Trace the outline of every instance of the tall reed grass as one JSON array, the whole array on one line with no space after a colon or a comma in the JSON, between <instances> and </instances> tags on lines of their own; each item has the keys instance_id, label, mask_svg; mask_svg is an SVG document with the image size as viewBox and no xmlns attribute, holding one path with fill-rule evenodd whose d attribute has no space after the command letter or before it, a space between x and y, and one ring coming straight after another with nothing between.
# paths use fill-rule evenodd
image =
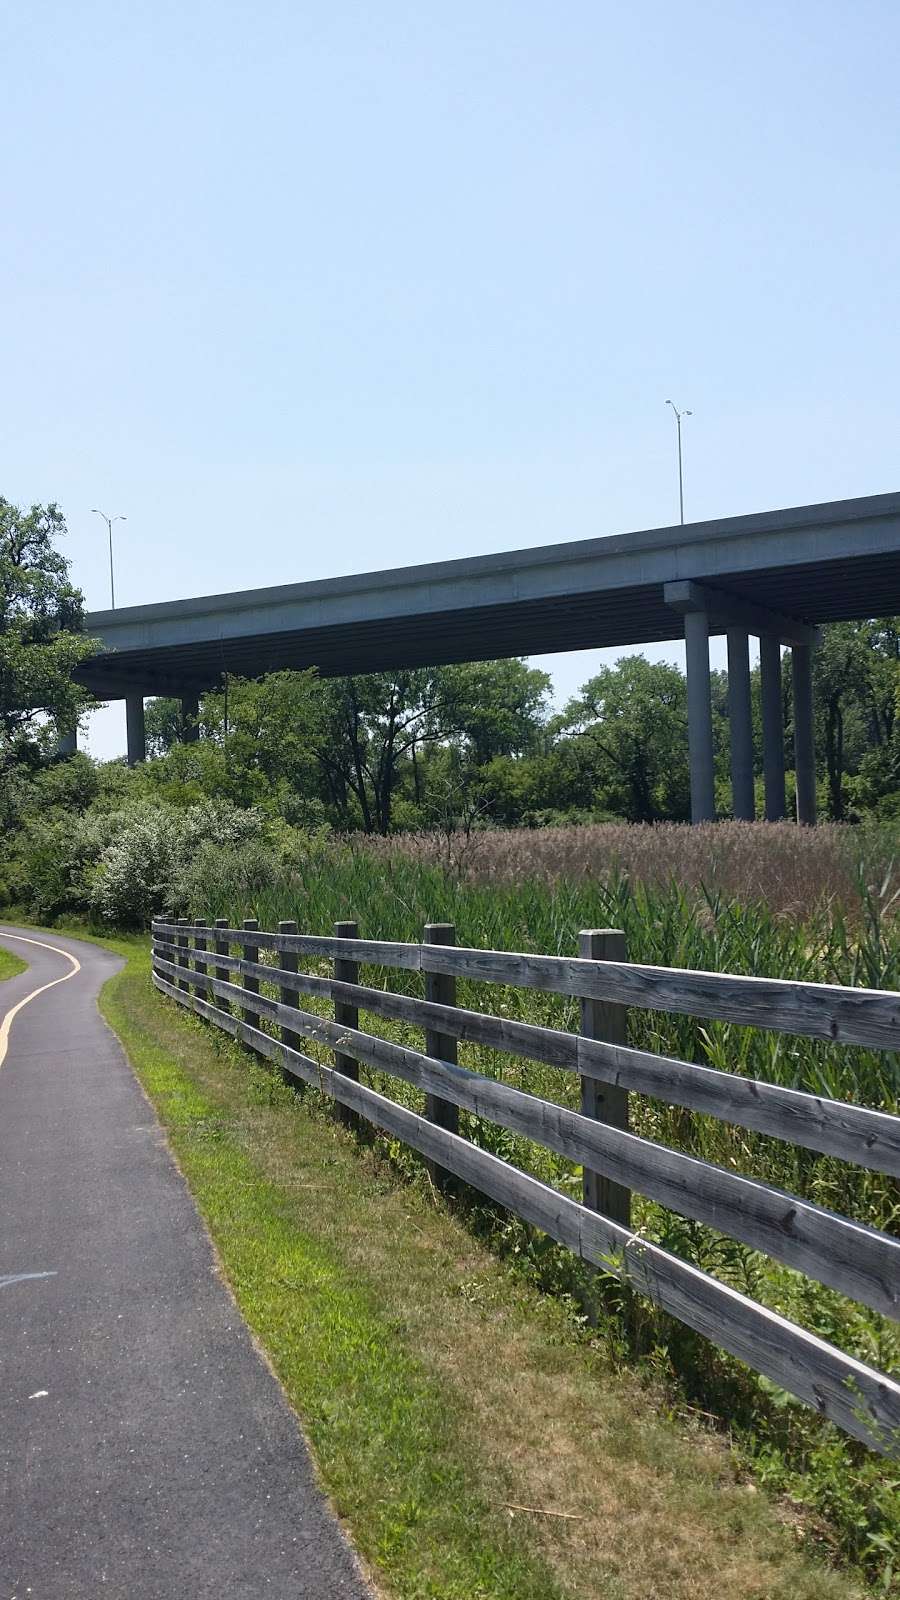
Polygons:
<instances>
[{"instance_id":1,"label":"tall reed grass","mask_svg":"<svg viewBox=\"0 0 900 1600\"><path fill-rule=\"evenodd\" d=\"M623 876L653 886L677 882L682 888L704 888L744 902L763 901L775 912L800 917L829 904L848 910L856 906L860 865L873 880L883 881L900 846L900 834L888 824L855 829L833 824L801 829L792 823L770 824L727 822L692 827L673 823L646 825L619 823L525 829L406 833L381 838L351 837L350 846L383 863L405 861L451 868L469 883L516 883L528 880L552 883Z\"/></svg>"}]
</instances>

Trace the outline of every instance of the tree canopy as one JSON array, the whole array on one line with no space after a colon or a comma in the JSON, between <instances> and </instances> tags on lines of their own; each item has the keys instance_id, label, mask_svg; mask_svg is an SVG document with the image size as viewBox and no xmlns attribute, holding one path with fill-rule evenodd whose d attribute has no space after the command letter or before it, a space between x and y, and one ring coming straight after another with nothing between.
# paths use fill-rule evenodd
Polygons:
<instances>
[{"instance_id":1,"label":"tree canopy","mask_svg":"<svg viewBox=\"0 0 900 1600\"><path fill-rule=\"evenodd\" d=\"M824 770L828 815L842 821L855 804L868 808L897 800L900 786L900 748L898 718L900 706L900 619L890 618L861 622L835 623L826 628L813 657L814 696L819 760ZM853 776L860 781L847 784Z\"/></svg>"},{"instance_id":2,"label":"tree canopy","mask_svg":"<svg viewBox=\"0 0 900 1600\"><path fill-rule=\"evenodd\" d=\"M83 597L70 581L68 563L55 545L66 532L64 517L56 504L34 505L25 511L0 497L0 759L5 763L46 759L56 745L59 730L74 726L92 698L71 678L76 665L95 650L95 643L83 634Z\"/></svg>"},{"instance_id":3,"label":"tree canopy","mask_svg":"<svg viewBox=\"0 0 900 1600\"><path fill-rule=\"evenodd\" d=\"M633 821L686 820L690 813L686 681L679 667L634 654L592 676L558 713L552 706L550 677L519 658L322 680L313 673L279 673L255 683L231 680L227 696L221 691L203 698L201 717L205 740L182 746L179 706L175 701L150 702L146 715L151 753L169 753L153 782L174 785L184 799L221 794L239 805L261 805L292 822L384 834L395 829L543 823L619 816ZM840 820L868 810L900 810L900 620L885 619L829 626L815 658L814 684L822 812ZM720 813L730 808L727 674L711 672L711 693ZM751 675L757 778L762 779L758 667ZM785 762L792 767L790 653L785 655Z\"/></svg>"},{"instance_id":4,"label":"tree canopy","mask_svg":"<svg viewBox=\"0 0 900 1600\"><path fill-rule=\"evenodd\" d=\"M669 663L650 663L641 655L621 659L614 668L605 668L584 685L579 695L568 703L558 725L584 741L595 778L595 789L603 794L606 806L631 821L650 822L666 818L681 819L689 815L690 788L687 755L687 701L685 676Z\"/></svg>"}]
</instances>

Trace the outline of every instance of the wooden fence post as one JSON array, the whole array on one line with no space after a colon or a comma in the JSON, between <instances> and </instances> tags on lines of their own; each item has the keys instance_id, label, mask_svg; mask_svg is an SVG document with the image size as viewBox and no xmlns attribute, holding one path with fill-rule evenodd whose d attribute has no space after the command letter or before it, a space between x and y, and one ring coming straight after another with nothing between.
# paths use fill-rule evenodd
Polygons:
<instances>
[{"instance_id":1,"label":"wooden fence post","mask_svg":"<svg viewBox=\"0 0 900 1600\"><path fill-rule=\"evenodd\" d=\"M259 945L241 944L241 959L258 964L259 958ZM244 1023L256 1028L260 1027L260 1019L257 1013L247 1008L241 1008L241 1015ZM253 994L259 994L259 979L241 973L243 986L246 991ZM256 931L259 927L258 919L248 918L242 921L242 929L249 931Z\"/></svg>"},{"instance_id":2,"label":"wooden fence post","mask_svg":"<svg viewBox=\"0 0 900 1600\"><path fill-rule=\"evenodd\" d=\"M459 1111L456 1105L436 1095L426 1094L425 1105L425 1116L438 1126L454 1133L459 1132ZM456 981L455 976L425 972L425 1000L451 1006L456 1006ZM456 1039L437 1030L425 1029L425 1054L455 1064L458 1060ZM425 926L423 939L426 944L451 946L456 944L455 925L450 923L432 923ZM445 1169L435 1162L428 1161L427 1166L435 1186L446 1193L458 1188L457 1180Z\"/></svg>"},{"instance_id":3,"label":"wooden fence post","mask_svg":"<svg viewBox=\"0 0 900 1600\"><path fill-rule=\"evenodd\" d=\"M294 973L298 972L298 955L296 951L281 950L279 954L279 966L284 972ZM302 1049L302 1041L299 1035L294 1031L281 1026L281 1041L286 1047L298 1050ZM296 1007L298 1003L297 991L287 987L281 987L279 991L280 1002L284 1005ZM278 932L282 934L295 934L299 931L296 920L281 920L278 924ZM306 1086L283 1068L282 1075L285 1082L295 1089L301 1090Z\"/></svg>"},{"instance_id":4,"label":"wooden fence post","mask_svg":"<svg viewBox=\"0 0 900 1600\"><path fill-rule=\"evenodd\" d=\"M631 1226L631 1190L584 1166L583 1171L583 1204L627 1228ZM581 1113L618 1128L628 1130L628 1091L618 1086L581 1076ZM627 1044L627 1007L617 1002L581 999L581 1032L583 1036L619 1044ZM584 930L579 933L579 956L595 960L625 961L627 957L625 935L621 930Z\"/></svg>"},{"instance_id":5,"label":"wooden fence post","mask_svg":"<svg viewBox=\"0 0 900 1600\"><path fill-rule=\"evenodd\" d=\"M205 952L209 949L206 934L195 934L194 943L195 952ZM207 999L207 990L205 985L193 984L194 995L204 999ZM201 958L193 963L195 970L205 976L207 975L207 968L205 960ZM207 926L206 919L197 919L195 926L202 929Z\"/></svg>"},{"instance_id":6,"label":"wooden fence post","mask_svg":"<svg viewBox=\"0 0 900 1600\"><path fill-rule=\"evenodd\" d=\"M174 936L169 925L174 924L174 918L168 915L161 915L155 919L156 923L165 925L162 930L153 934L152 970L159 976L167 977L159 971L157 963L158 958L155 946L157 942L168 943L174 943ZM161 959L171 959L171 953L163 952Z\"/></svg>"},{"instance_id":7,"label":"wooden fence post","mask_svg":"<svg viewBox=\"0 0 900 1600\"><path fill-rule=\"evenodd\" d=\"M339 958L334 959L334 976L336 980L356 984L359 980L359 966L356 961ZM359 1025L358 1008L348 1003L336 1000L334 1006L335 1022L356 1029ZM355 1058L335 1052L335 1069L355 1081L359 1081L359 1069ZM334 922L334 937L341 939L356 939L358 935L358 925L354 920ZM359 1117L348 1107L336 1103L337 1116L344 1126L354 1128L359 1126Z\"/></svg>"},{"instance_id":8,"label":"wooden fence post","mask_svg":"<svg viewBox=\"0 0 900 1600\"><path fill-rule=\"evenodd\" d=\"M217 955L229 955L229 943L216 936L213 947ZM216 967L214 971L215 978L219 981L228 982L232 981L232 975L227 967ZM213 1003L226 1012L230 1012L230 1003L225 997L212 996ZM229 927L228 919L219 917L215 922L216 929Z\"/></svg>"},{"instance_id":9,"label":"wooden fence post","mask_svg":"<svg viewBox=\"0 0 900 1600\"><path fill-rule=\"evenodd\" d=\"M190 925L188 918L180 918L177 922L176 942L178 947L178 965L183 966L189 966L189 960L186 953L189 948L189 938L187 930ZM177 983L179 990L190 991L190 981L179 976Z\"/></svg>"}]
</instances>

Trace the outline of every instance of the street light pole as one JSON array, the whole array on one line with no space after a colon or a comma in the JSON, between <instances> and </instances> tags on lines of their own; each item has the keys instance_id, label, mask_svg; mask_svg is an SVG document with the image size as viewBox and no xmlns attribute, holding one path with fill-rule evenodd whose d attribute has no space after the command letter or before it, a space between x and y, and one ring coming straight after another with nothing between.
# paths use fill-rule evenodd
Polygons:
<instances>
[{"instance_id":1,"label":"street light pole","mask_svg":"<svg viewBox=\"0 0 900 1600\"><path fill-rule=\"evenodd\" d=\"M92 508L92 514L98 514L106 522L108 530L111 601L111 609L115 610L115 597L112 524L117 521L124 521L128 518L122 515L110 516L98 508Z\"/></svg>"},{"instance_id":2,"label":"street light pole","mask_svg":"<svg viewBox=\"0 0 900 1600\"><path fill-rule=\"evenodd\" d=\"M687 409L680 411L671 400L667 398L666 402L672 409L676 418L679 488L680 522L684 526L683 468L682 455L682 416L692 416L692 411Z\"/></svg>"}]
</instances>

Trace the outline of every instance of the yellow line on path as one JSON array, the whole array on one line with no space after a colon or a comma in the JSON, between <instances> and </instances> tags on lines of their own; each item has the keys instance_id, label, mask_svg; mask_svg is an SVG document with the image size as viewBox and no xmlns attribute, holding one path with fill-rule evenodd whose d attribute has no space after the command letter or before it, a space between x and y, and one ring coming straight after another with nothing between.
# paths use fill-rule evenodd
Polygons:
<instances>
[{"instance_id":1,"label":"yellow line on path","mask_svg":"<svg viewBox=\"0 0 900 1600\"><path fill-rule=\"evenodd\" d=\"M0 1026L0 1066L1 1068L7 1055L9 1036L12 1022L24 1006L37 997L51 988L72 978L81 970L81 963L70 953L60 948L44 942L11 934L3 930L0 934L0 940L11 939L51 951L63 957L71 963L72 970L60 977L35 989L28 994L6 1013Z\"/></svg>"}]
</instances>

